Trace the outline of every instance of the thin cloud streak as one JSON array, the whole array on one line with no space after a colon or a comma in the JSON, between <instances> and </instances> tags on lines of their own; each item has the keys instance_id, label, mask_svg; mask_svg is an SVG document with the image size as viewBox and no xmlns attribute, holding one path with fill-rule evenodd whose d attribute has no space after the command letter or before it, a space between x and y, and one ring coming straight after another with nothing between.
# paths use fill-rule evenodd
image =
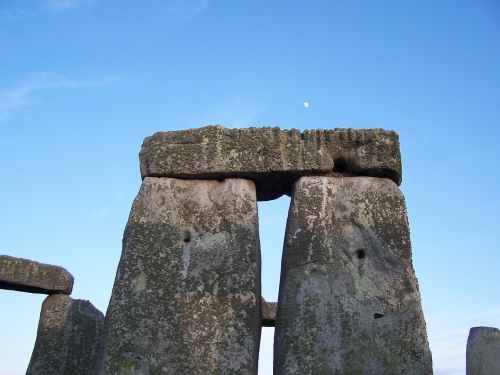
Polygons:
<instances>
[{"instance_id":1,"label":"thin cloud streak","mask_svg":"<svg viewBox=\"0 0 500 375\"><path fill-rule=\"evenodd\" d=\"M67 90L85 88L106 86L114 83L120 80L112 77L101 80L91 81L74 81L60 74L50 73L45 72L43 73L37 73L32 75L21 84L14 88L7 91L0 92L0 121L8 117L16 109L30 105L30 96L37 92L51 90Z\"/></svg>"},{"instance_id":2,"label":"thin cloud streak","mask_svg":"<svg viewBox=\"0 0 500 375\"><path fill-rule=\"evenodd\" d=\"M161 4L163 8L172 19L175 23L184 23L188 22L192 20L207 10L209 6L209 0L162 0Z\"/></svg>"},{"instance_id":3,"label":"thin cloud streak","mask_svg":"<svg viewBox=\"0 0 500 375\"><path fill-rule=\"evenodd\" d=\"M44 10L56 12L60 12L72 10L80 7L94 4L98 0L42 0L42 7Z\"/></svg>"}]
</instances>

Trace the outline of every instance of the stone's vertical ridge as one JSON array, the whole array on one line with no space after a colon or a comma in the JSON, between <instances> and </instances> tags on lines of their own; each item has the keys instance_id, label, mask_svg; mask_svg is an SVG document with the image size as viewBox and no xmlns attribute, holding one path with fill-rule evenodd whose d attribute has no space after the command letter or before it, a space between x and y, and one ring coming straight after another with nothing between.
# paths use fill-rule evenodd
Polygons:
<instances>
[{"instance_id":1,"label":"stone's vertical ridge","mask_svg":"<svg viewBox=\"0 0 500 375\"><path fill-rule=\"evenodd\" d=\"M404 198L394 182L386 179L366 177L303 177L295 183L286 230L276 322L274 374L349 374L353 373L380 374L432 374L432 362L420 300L418 285L412 266L410 240Z\"/></svg>"},{"instance_id":2,"label":"stone's vertical ridge","mask_svg":"<svg viewBox=\"0 0 500 375\"><path fill-rule=\"evenodd\" d=\"M489 327L474 327L470 330L467 342L466 361L466 375L483 375L500 374L500 329Z\"/></svg>"},{"instance_id":3,"label":"stone's vertical ridge","mask_svg":"<svg viewBox=\"0 0 500 375\"><path fill-rule=\"evenodd\" d=\"M54 294L45 299L42 306L36 341L26 375L53 375L96 374L98 357L104 322L104 315L89 302L82 300L75 300L68 296L59 294Z\"/></svg>"},{"instance_id":4,"label":"stone's vertical ridge","mask_svg":"<svg viewBox=\"0 0 500 375\"><path fill-rule=\"evenodd\" d=\"M106 317L103 357L100 374L256 374L261 325L260 254L255 186L251 181L239 179L227 179L223 181L184 180L146 177L133 204L123 239L123 251Z\"/></svg>"}]
</instances>

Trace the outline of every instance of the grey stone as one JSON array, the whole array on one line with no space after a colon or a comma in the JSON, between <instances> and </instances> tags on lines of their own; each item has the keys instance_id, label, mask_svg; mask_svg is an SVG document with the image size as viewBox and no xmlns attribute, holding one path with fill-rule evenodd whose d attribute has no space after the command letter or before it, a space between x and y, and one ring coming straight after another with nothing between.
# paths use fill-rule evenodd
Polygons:
<instances>
[{"instance_id":1,"label":"grey stone","mask_svg":"<svg viewBox=\"0 0 500 375\"><path fill-rule=\"evenodd\" d=\"M123 250L106 316L103 361L100 374L256 374L261 325L260 255L255 184L251 181L240 179L227 179L222 182L146 177L143 182L141 189L134 202L124 235Z\"/></svg>"},{"instance_id":2,"label":"grey stone","mask_svg":"<svg viewBox=\"0 0 500 375\"><path fill-rule=\"evenodd\" d=\"M276 323L274 369L276 374L432 374L432 359L428 344L418 285L412 265L410 240L404 199L396 184L388 179L365 177L304 177L295 184L286 231Z\"/></svg>"},{"instance_id":3,"label":"grey stone","mask_svg":"<svg viewBox=\"0 0 500 375\"><path fill-rule=\"evenodd\" d=\"M268 302L263 298L261 299L262 309L262 326L267 327L275 327L277 302Z\"/></svg>"},{"instance_id":4,"label":"grey stone","mask_svg":"<svg viewBox=\"0 0 500 375\"><path fill-rule=\"evenodd\" d=\"M0 255L0 289L13 290L34 293L51 294L56 293L71 294L74 280L72 275L65 269L61 267L47 264L44 264L29 260L5 255Z\"/></svg>"},{"instance_id":5,"label":"grey stone","mask_svg":"<svg viewBox=\"0 0 500 375\"><path fill-rule=\"evenodd\" d=\"M180 131L159 132L145 139L140 154L141 174L143 178L148 176L161 177L216 179L233 177L251 179L256 183L258 201L277 198L284 194L290 195L293 181L302 176L335 173L350 175L364 175L390 178L399 185L401 181L401 163L398 133L379 129L360 130L346 129L320 130L281 130L277 127L227 129L221 126L208 126L203 128Z\"/></svg>"},{"instance_id":6,"label":"grey stone","mask_svg":"<svg viewBox=\"0 0 500 375\"><path fill-rule=\"evenodd\" d=\"M500 330L496 328L486 327L473 327L470 331L467 343L466 363L466 375L485 375L500 374Z\"/></svg>"},{"instance_id":7,"label":"grey stone","mask_svg":"<svg viewBox=\"0 0 500 375\"><path fill-rule=\"evenodd\" d=\"M88 375L95 375L97 368L98 357L104 322L104 315L89 302L82 300L75 300L66 295L56 294L48 297L44 300L41 311L36 341L26 375L73 375L77 374Z\"/></svg>"}]
</instances>

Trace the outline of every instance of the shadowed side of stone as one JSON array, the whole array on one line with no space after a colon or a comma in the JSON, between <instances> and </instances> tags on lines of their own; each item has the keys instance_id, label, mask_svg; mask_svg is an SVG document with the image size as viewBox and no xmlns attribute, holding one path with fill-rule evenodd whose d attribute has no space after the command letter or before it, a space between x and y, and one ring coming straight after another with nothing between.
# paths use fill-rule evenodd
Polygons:
<instances>
[{"instance_id":1,"label":"shadowed side of stone","mask_svg":"<svg viewBox=\"0 0 500 375\"><path fill-rule=\"evenodd\" d=\"M51 294L56 293L71 294L74 280L72 275L65 269L61 267L47 264L44 264L29 260L5 255L0 255L0 289L14 290L18 291L34 293Z\"/></svg>"},{"instance_id":2,"label":"shadowed side of stone","mask_svg":"<svg viewBox=\"0 0 500 375\"><path fill-rule=\"evenodd\" d=\"M432 374L432 361L427 339L425 323L421 307L419 291L412 265L409 233L404 199L396 184L387 179L364 177L335 178L331 177L303 177L295 185L286 230L276 322L274 370L276 374Z\"/></svg>"},{"instance_id":3,"label":"shadowed side of stone","mask_svg":"<svg viewBox=\"0 0 500 375\"><path fill-rule=\"evenodd\" d=\"M141 189L134 202L123 239L123 250L106 318L103 360L100 374L256 374L261 326L260 254L255 186L252 181L240 179L227 179L221 182L147 177L143 182Z\"/></svg>"},{"instance_id":4,"label":"shadowed side of stone","mask_svg":"<svg viewBox=\"0 0 500 375\"><path fill-rule=\"evenodd\" d=\"M82 300L75 300L65 295L57 294L48 297L44 300L41 311L36 341L26 375L53 375L96 374L98 357L104 322L104 315L89 302Z\"/></svg>"},{"instance_id":5,"label":"shadowed side of stone","mask_svg":"<svg viewBox=\"0 0 500 375\"><path fill-rule=\"evenodd\" d=\"M324 175L334 172L350 175L364 175L390 178L398 184L401 182L401 164L398 135L394 132L380 129L360 130L346 129L298 131L267 127L259 128L227 129L221 126L208 126L203 128L180 131L159 132L145 139L140 154L141 174L143 178L148 176L163 177L216 179L233 177L251 179L256 183L258 200L270 200L291 192L293 181L302 176L313 175Z\"/></svg>"},{"instance_id":6,"label":"shadowed side of stone","mask_svg":"<svg viewBox=\"0 0 500 375\"><path fill-rule=\"evenodd\" d=\"M496 328L486 327L473 327L470 331L467 343L466 363L466 375L481 375L500 374L500 330Z\"/></svg>"}]
</instances>

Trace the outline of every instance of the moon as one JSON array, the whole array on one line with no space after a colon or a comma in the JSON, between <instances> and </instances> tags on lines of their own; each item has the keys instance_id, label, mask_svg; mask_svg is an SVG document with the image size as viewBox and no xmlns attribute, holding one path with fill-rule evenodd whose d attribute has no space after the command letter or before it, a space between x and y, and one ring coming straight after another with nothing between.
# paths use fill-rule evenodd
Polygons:
<instances>
[{"instance_id":1,"label":"moon","mask_svg":"<svg viewBox=\"0 0 500 375\"><path fill-rule=\"evenodd\" d=\"M304 101L304 103L303 104L306 109L309 108L309 102L308 101Z\"/></svg>"}]
</instances>

